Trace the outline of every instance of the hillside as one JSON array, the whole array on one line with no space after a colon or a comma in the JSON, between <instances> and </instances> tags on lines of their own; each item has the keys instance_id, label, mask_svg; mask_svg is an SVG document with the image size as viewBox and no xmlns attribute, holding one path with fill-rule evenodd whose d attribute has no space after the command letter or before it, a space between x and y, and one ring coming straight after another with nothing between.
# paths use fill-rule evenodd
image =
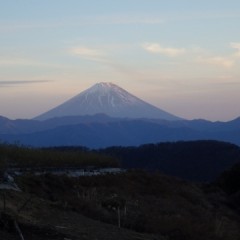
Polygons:
<instances>
[{"instance_id":1,"label":"hillside","mask_svg":"<svg viewBox=\"0 0 240 240\"><path fill-rule=\"evenodd\" d=\"M144 168L152 171L138 170L133 170L70 177L67 173L59 175L53 172L47 173L36 171L40 168L50 167L64 169L69 166L86 168L90 164L96 167L120 166L115 157L105 155L114 152L124 154L129 164L136 164L138 158L141 164L147 164L142 159L148 159L151 167L157 163L152 160L158 155L164 157L172 167L172 171L179 171L184 168L184 161L193 166L201 167L201 171L197 172L190 168L192 174L203 174L203 170L215 176L216 172L209 171L211 166L218 166L216 171L224 170L237 159L240 147L227 143L204 141L191 142L169 143L155 145L145 145L138 148L113 148L102 150L103 152L91 151L85 148L77 147L69 147L38 149L2 144L0 148L0 179L2 183L0 187L0 238L6 240L19 240L19 234L16 230L16 223L26 240L83 240L109 240L113 239L118 240L211 240L235 240L240 238L239 191L238 179L239 165L233 166L232 170L228 170L212 183L195 183L161 173L156 169ZM30 169L20 174L10 170L17 167ZM16 184L21 191L6 190L8 184L12 186ZM183 156L188 157L177 166L172 157L179 161ZM5 172L11 173L16 183L13 182L11 177L4 175ZM201 162L206 156L208 156L205 162ZM212 165L206 165L210 161ZM189 159L192 158L192 165ZM134 159L132 154L136 154Z\"/></svg>"},{"instance_id":2,"label":"hillside","mask_svg":"<svg viewBox=\"0 0 240 240\"><path fill-rule=\"evenodd\" d=\"M18 235L10 225L16 214L19 226L26 240L38 240L42 239L51 240L69 239L76 240L93 240L97 239L102 240L122 239L137 240L141 239L148 240L235 240L240 238L240 217L232 206L226 194L219 188L213 185L198 185L175 178L162 175L158 173L152 174L140 171L132 171L126 173L74 178L70 178L62 176L46 175L39 176L27 175L19 177L15 180L23 192L6 192L6 213L9 219L8 224L1 213L0 233L5 240L18 239ZM3 202L1 198L0 203L2 207Z\"/></svg>"},{"instance_id":3,"label":"hillside","mask_svg":"<svg viewBox=\"0 0 240 240\"><path fill-rule=\"evenodd\" d=\"M159 171L165 174L180 177L184 179L195 181L213 181L224 171L232 167L236 163L240 163L240 148L234 144L223 142L207 140L209 141L189 141L169 142L154 144L148 144L137 147L111 147L97 151L97 152L106 154L110 156L118 158L122 167L127 169L138 168L153 171Z\"/></svg>"},{"instance_id":4,"label":"hillside","mask_svg":"<svg viewBox=\"0 0 240 240\"><path fill-rule=\"evenodd\" d=\"M110 240L114 239L119 240L136 240L143 239L152 240L156 239L153 235L140 233L123 228L119 229L117 226L92 219L72 209L54 201L49 201L48 199L40 198L35 195L24 192L20 193L9 191L5 192L7 208L4 214L1 210L0 223L0 239L7 240L19 240L20 236L13 227L13 220L17 217L19 227L25 240L65 240L69 239L74 240ZM27 200L29 201L19 214L18 209L22 207ZM1 207L3 203L1 197L0 201ZM165 240L165 238L158 238L161 240ZM39 189L41 192L41 187Z\"/></svg>"},{"instance_id":5,"label":"hillside","mask_svg":"<svg viewBox=\"0 0 240 240\"><path fill-rule=\"evenodd\" d=\"M193 181L208 182L213 181L224 171L229 169L235 164L240 162L240 148L234 144L223 142L207 140L209 141L190 141L170 142L142 145L138 147L113 147L96 150L91 150L85 147L73 146L52 147L44 148L36 148L5 144L0 144L0 166L7 168L10 167L26 168L30 167L35 168L76 168L80 169L89 168L113 168L134 169L141 169L153 172L158 171L170 175Z\"/></svg>"},{"instance_id":6,"label":"hillside","mask_svg":"<svg viewBox=\"0 0 240 240\"><path fill-rule=\"evenodd\" d=\"M34 148L18 145L14 145L2 143L0 146L0 168L10 169L13 168L65 168L69 167L78 168L82 168L90 166L94 166L98 168L105 167L118 167L119 163L116 158L92 152L85 148L81 147L75 148L70 151L64 148Z\"/></svg>"}]
</instances>

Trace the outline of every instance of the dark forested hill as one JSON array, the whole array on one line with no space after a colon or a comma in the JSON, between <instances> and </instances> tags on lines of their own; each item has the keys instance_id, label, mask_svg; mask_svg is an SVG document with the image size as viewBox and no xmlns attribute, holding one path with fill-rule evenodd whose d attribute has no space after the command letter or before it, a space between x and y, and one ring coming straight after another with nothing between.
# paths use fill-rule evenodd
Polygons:
<instances>
[{"instance_id":1,"label":"dark forested hill","mask_svg":"<svg viewBox=\"0 0 240 240\"><path fill-rule=\"evenodd\" d=\"M166 174L177 176L186 179L201 181L210 181L215 179L220 173L229 168L234 164L240 161L240 148L233 144L216 141L194 141L186 142L180 141L182 142L170 142L154 144L148 144L137 147L110 147L99 151L119 158L123 167L126 168L139 168L154 171L158 170Z\"/></svg>"}]
</instances>

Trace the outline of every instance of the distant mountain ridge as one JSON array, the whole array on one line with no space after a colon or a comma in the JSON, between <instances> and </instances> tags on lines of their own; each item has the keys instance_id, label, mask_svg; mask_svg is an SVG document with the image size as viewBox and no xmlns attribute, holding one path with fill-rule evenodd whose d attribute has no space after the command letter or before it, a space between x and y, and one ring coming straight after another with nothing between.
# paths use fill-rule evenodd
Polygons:
<instances>
[{"instance_id":1,"label":"distant mountain ridge","mask_svg":"<svg viewBox=\"0 0 240 240\"><path fill-rule=\"evenodd\" d=\"M160 109L136 97L113 83L102 82L96 84L67 101L56 107L36 117L35 120L44 120L56 117L71 116L75 116L92 115L101 113L106 114L112 117L123 118L129 118L133 119L140 118L150 118L170 120L180 120L181 118Z\"/></svg>"},{"instance_id":2,"label":"distant mountain ridge","mask_svg":"<svg viewBox=\"0 0 240 240\"><path fill-rule=\"evenodd\" d=\"M40 121L36 120L12 120L0 117L0 141L6 141L11 143L18 142L25 145L40 147L55 146L83 146L91 148L100 148L112 146L137 146L143 144L151 143L198 140L216 140L234 143L240 146L240 118L227 122L212 122L204 120L186 120L172 121L152 119L132 119L112 118L103 114L98 114L91 116L71 116L54 118Z\"/></svg>"}]
</instances>

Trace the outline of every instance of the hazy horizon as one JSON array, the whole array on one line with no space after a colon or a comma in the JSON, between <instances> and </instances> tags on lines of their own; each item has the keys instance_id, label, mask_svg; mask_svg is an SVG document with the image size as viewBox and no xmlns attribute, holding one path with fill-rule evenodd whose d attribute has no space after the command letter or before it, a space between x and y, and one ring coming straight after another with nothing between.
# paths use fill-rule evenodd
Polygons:
<instances>
[{"instance_id":1,"label":"hazy horizon","mask_svg":"<svg viewBox=\"0 0 240 240\"><path fill-rule=\"evenodd\" d=\"M13 119L22 118L32 118L60 104L99 82L111 82L123 88L134 95L165 111L186 119L196 119L200 118L215 121L226 121L234 119L240 116L240 110L237 106L240 101L240 35L239 31L240 23L240 2L236 0L222 1L171 0L167 1L125 0L118 2L107 0L99 1L93 0L87 1L65 0L19 1L2 1L0 12L0 115Z\"/></svg>"}]
</instances>

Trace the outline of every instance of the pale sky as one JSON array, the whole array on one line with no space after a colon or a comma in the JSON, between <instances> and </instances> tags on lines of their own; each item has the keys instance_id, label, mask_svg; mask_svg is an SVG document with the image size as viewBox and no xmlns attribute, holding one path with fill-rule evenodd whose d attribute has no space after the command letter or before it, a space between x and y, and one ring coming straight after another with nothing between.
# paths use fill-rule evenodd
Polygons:
<instances>
[{"instance_id":1,"label":"pale sky","mask_svg":"<svg viewBox=\"0 0 240 240\"><path fill-rule=\"evenodd\" d=\"M0 115L13 119L20 118L32 118L60 104L98 82L111 82L116 84L142 99L158 107L171 113L187 119L195 119L202 118L214 121L228 121L240 116L240 0L123 0L119 1L105 0L12 0L8 1L0 0Z\"/></svg>"}]
</instances>

